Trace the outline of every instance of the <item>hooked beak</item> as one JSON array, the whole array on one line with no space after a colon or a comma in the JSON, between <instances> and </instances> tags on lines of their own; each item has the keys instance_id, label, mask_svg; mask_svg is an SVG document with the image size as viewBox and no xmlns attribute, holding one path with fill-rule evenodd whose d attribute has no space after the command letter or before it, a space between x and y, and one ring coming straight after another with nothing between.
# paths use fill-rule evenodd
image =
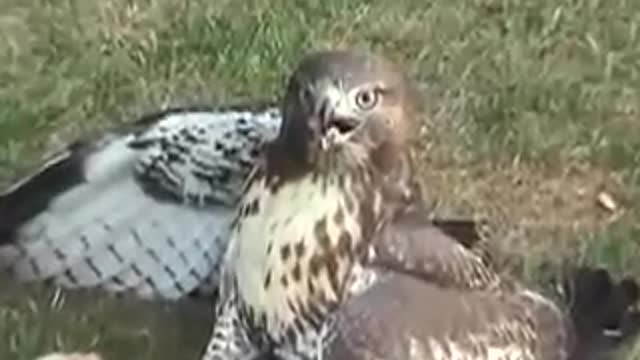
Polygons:
<instances>
[{"instance_id":1,"label":"hooked beak","mask_svg":"<svg viewBox=\"0 0 640 360\"><path fill-rule=\"evenodd\" d=\"M323 148L327 148L331 145L340 142L348 137L358 126L360 122L351 109L346 98L341 91L333 87L328 87L324 95L320 98L316 109L316 113L320 122L322 140Z\"/></svg>"}]
</instances>

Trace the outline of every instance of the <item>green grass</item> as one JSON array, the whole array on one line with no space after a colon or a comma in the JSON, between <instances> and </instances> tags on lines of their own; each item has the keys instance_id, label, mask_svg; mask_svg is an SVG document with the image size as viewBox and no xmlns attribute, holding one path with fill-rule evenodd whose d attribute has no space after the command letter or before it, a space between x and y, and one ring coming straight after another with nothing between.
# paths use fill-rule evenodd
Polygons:
<instances>
[{"instance_id":1,"label":"green grass","mask_svg":"<svg viewBox=\"0 0 640 360\"><path fill-rule=\"evenodd\" d=\"M0 359L31 360L49 350L98 352L108 359L198 359L210 330L211 305L202 303L163 304L122 298L117 299L103 294L87 292L69 293L35 286L19 288L5 285L2 290L13 290L0 296Z\"/></svg>"},{"instance_id":2,"label":"green grass","mask_svg":"<svg viewBox=\"0 0 640 360\"><path fill-rule=\"evenodd\" d=\"M353 0L262 0L244 1L110 0L98 1L4 0L0 5L0 184L36 165L41 156L72 138L133 119L136 114L168 104L238 101L255 98L278 98L288 72L301 55L309 50L330 47L363 47L386 55L402 63L424 88L429 111L417 150L422 156L423 177L438 211L488 215L505 239L500 244L517 272L533 279L539 264L562 261L569 256L583 262L605 264L620 273L640 274L640 208L640 26L640 5L637 1L571 0L375 1ZM205 338L178 331L194 324L157 311L139 311L107 298L94 302L91 297L75 295L63 306L50 306L49 292L3 291L0 313L0 359L31 359L34 354L56 348L96 348L131 359L178 359L167 347L179 343L186 352L197 353ZM600 190L613 194L622 211L614 216L598 207L595 200ZM168 319L169 325L156 325Z\"/></svg>"}]
</instances>

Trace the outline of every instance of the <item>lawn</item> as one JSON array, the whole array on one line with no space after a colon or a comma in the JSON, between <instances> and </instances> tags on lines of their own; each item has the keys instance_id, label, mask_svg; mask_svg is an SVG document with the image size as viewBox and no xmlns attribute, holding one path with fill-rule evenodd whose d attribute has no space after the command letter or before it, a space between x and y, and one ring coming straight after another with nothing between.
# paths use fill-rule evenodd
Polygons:
<instances>
[{"instance_id":1,"label":"lawn","mask_svg":"<svg viewBox=\"0 0 640 360\"><path fill-rule=\"evenodd\" d=\"M505 264L526 281L536 282L542 269L551 269L567 261L606 265L618 274L640 274L640 25L640 2L629 0L472 0L466 1L264 0L238 1L118 0L88 1L72 0L2 0L0 8L0 185L35 166L43 155L61 146L68 140L135 119L139 113L169 105L279 98L288 72L304 52L318 48L351 46L371 49L404 64L424 92L425 113L423 131L416 146L429 199L437 212L488 217ZM0 290L0 359L32 360L35 355L51 350L96 349L117 359L194 359L209 334L202 304L178 306L146 303L89 294L73 294L50 289L3 286ZM605 194L615 202L615 208L602 206Z\"/></svg>"}]
</instances>

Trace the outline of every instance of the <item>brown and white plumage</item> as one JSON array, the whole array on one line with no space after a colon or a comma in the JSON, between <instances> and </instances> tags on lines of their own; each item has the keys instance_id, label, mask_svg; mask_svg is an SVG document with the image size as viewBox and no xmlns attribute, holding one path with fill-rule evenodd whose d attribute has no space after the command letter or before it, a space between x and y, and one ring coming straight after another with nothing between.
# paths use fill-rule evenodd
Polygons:
<instances>
[{"instance_id":1,"label":"brown and white plumage","mask_svg":"<svg viewBox=\"0 0 640 360\"><path fill-rule=\"evenodd\" d=\"M634 306L638 301L638 287L634 280L613 281L605 270L588 268L575 269L564 281L565 298L555 303L540 294L520 286L498 291L492 288L472 290L438 284L404 272L385 268L375 268L380 280L360 295L347 301L332 318L331 334L322 354L325 358L337 360L377 360L396 359L419 360L494 360L511 359L534 360L596 360L615 359L615 350L636 335L640 327L640 315Z\"/></svg>"},{"instance_id":2,"label":"brown and white plumage","mask_svg":"<svg viewBox=\"0 0 640 360\"><path fill-rule=\"evenodd\" d=\"M247 175L262 152L261 144L275 137L281 122L280 108L270 104L240 104L235 106L177 107L146 114L133 124L108 131L97 137L77 141L47 160L35 171L0 193L0 271L7 271L11 280L21 282L48 282L68 288L97 288L116 293L132 293L139 296L178 299L195 291L208 296L216 288L218 259L228 239L228 230Z\"/></svg>"},{"instance_id":3,"label":"brown and white plumage","mask_svg":"<svg viewBox=\"0 0 640 360\"><path fill-rule=\"evenodd\" d=\"M517 359L525 360L540 359L567 359L564 344L567 340L567 333L562 331L564 324L559 312L553 307L536 303L536 298L527 293L509 294L500 298L489 292L463 292L459 289L444 287L401 273L381 272L379 281L364 293L346 303L337 315L333 337L326 346L326 358L338 360L348 359L377 360L385 359L434 360L466 359L470 360ZM536 333L541 329L554 329L553 333L548 332Z\"/></svg>"},{"instance_id":4,"label":"brown and white plumage","mask_svg":"<svg viewBox=\"0 0 640 360\"><path fill-rule=\"evenodd\" d=\"M400 193L409 188L410 179L397 175L410 174L405 154L396 150L412 132L410 119L414 114L413 92L402 72L386 60L366 54L344 51L316 53L304 59L291 77L282 105L283 123L277 138L267 146L264 162L256 169L242 201L226 258L218 316L205 359L243 359L255 353L272 350L295 357L312 351L322 334L325 317L336 309L362 278L358 271L369 255L369 243L384 212L383 193ZM227 323L238 324L229 329Z\"/></svg>"},{"instance_id":5,"label":"brown and white plumage","mask_svg":"<svg viewBox=\"0 0 640 360\"><path fill-rule=\"evenodd\" d=\"M254 171L238 211L224 263L220 301L217 305L211 340L202 359L207 360L251 359L263 356L290 359L330 358L347 360L408 359L423 360L452 359L570 359L583 333L572 317L567 317L562 306L495 273L486 259L465 244L454 224L425 220L411 199L411 173L407 139L413 130L415 102L409 85L396 66L379 57L351 51L318 52L306 57L292 74L282 106L283 124L277 138L267 146L265 159ZM613 312L628 317L630 303L637 301L636 284L631 283L630 290ZM586 315L600 319L597 307L587 307Z\"/></svg>"},{"instance_id":6,"label":"brown and white plumage","mask_svg":"<svg viewBox=\"0 0 640 360\"><path fill-rule=\"evenodd\" d=\"M281 121L280 110L267 104L254 106L201 107L173 108L145 115L132 125L110 131L96 138L76 142L50 159L37 171L0 194L0 272L7 271L10 279L20 282L48 281L67 288L99 288L116 293L128 292L146 298L178 299L194 291L209 294L216 288L219 257L226 246L230 224L246 178L262 150L262 144L276 135Z\"/></svg>"},{"instance_id":7,"label":"brown and white plumage","mask_svg":"<svg viewBox=\"0 0 640 360\"><path fill-rule=\"evenodd\" d=\"M495 270L493 262L482 253L484 243L488 240L481 236L480 224L466 219L429 219L422 210L404 212L399 214L378 233L371 245L375 255L368 264L377 268L406 274L437 286L466 290L487 289L497 289L503 286L508 286L509 282L501 278Z\"/></svg>"}]
</instances>

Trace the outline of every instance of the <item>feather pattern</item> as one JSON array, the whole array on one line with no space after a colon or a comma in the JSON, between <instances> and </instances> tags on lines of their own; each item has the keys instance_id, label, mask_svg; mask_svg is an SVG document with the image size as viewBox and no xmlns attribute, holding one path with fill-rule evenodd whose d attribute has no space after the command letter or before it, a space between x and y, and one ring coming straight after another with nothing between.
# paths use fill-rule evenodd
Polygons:
<instances>
[{"instance_id":1,"label":"feather pattern","mask_svg":"<svg viewBox=\"0 0 640 360\"><path fill-rule=\"evenodd\" d=\"M223 267L221 297L217 304L211 338L202 360L236 360L256 358L362 360L382 360L393 359L428 360L478 359L485 360L577 360L576 348L589 346L587 335L603 335L609 324L620 325L632 319L637 328L640 323L630 305L638 301L638 285L633 281L615 283L606 275L587 276L577 287L577 310L567 317L565 303L557 303L495 272L477 237L478 229L464 221L430 221L412 199L412 170L401 165L410 163L407 139L413 120L407 88L392 65L349 51L329 51L308 55L291 76L283 104L283 125L278 137L267 147L264 162L259 165L239 206ZM366 91L360 105L350 106L349 95L372 85L383 89L380 101L367 102L377 96ZM588 301L600 292L603 301ZM596 320L583 322L583 316Z\"/></svg>"},{"instance_id":2,"label":"feather pattern","mask_svg":"<svg viewBox=\"0 0 640 360\"><path fill-rule=\"evenodd\" d=\"M271 106L255 108L237 106L232 108L175 108L145 116L132 126L112 131L95 140L74 143L47 161L38 171L16 183L0 195L0 269L5 269L17 281L49 281L64 287L100 287L111 292L133 292L140 296L176 299L198 289L208 294L216 287L219 257L226 246L230 224L246 178L265 142L276 136L281 120L279 110Z\"/></svg>"},{"instance_id":3,"label":"feather pattern","mask_svg":"<svg viewBox=\"0 0 640 360\"><path fill-rule=\"evenodd\" d=\"M312 312L324 313L330 311L342 299L352 265L360 259L355 255L369 236L371 230L363 229L362 222L370 223L381 210L380 195L375 189L375 178L365 170L366 157L357 147L346 146L335 153L330 153L320 161L325 166L317 171L328 173L321 177L311 174L290 182L275 191L269 189L273 185L266 176L255 180L245 195L240 210L241 221L233 228L232 245L225 265L233 269L232 275L235 279L242 303L251 309L260 309L248 320L255 323L251 326L264 327L270 335L272 340L278 343L291 342L287 335L301 323L307 328L313 328L313 320L299 320L303 315L312 317ZM265 241L251 241L262 235ZM371 209L363 204L376 203ZM256 204L256 212L251 211L252 204Z\"/></svg>"},{"instance_id":4,"label":"feather pattern","mask_svg":"<svg viewBox=\"0 0 640 360\"><path fill-rule=\"evenodd\" d=\"M375 280L364 291L349 299L333 314L322 352L322 357L338 360L372 360L395 359L424 360L516 360L601 360L610 359L620 344L634 338L640 328L640 318L636 308L639 296L637 281L627 278L617 282L604 269L582 268L563 274L561 297L554 301L506 276L499 276L493 271L491 263L463 245L466 241L454 237L439 229L443 221L430 222L405 213L389 225L376 241L376 257L364 270L372 273ZM446 231L457 234L468 233L468 223L447 221ZM451 225L462 227L461 231L452 231Z\"/></svg>"},{"instance_id":5,"label":"feather pattern","mask_svg":"<svg viewBox=\"0 0 640 360\"><path fill-rule=\"evenodd\" d=\"M375 229L371 226L383 211L379 182L383 178L370 168L368 154L357 144L347 143L319 155L318 167L313 171L280 184L281 178L269 173L265 162L259 165L240 204L223 264L221 299L217 304L217 317L225 319L234 311L238 317L229 330L228 324L215 319L213 334L203 359L244 359L246 353L260 352L271 346L284 358L296 358L315 349L315 345L323 336L325 318L350 294L359 264L367 257L366 247ZM242 341L240 346L233 345L242 338L235 333L242 323L240 334L248 334L249 341Z\"/></svg>"},{"instance_id":6,"label":"feather pattern","mask_svg":"<svg viewBox=\"0 0 640 360\"><path fill-rule=\"evenodd\" d=\"M436 285L405 274L381 271L378 282L361 296L354 298L344 305L333 321L334 331L325 349L327 358L339 360L346 359L400 359L423 360L477 359L481 360L514 359L566 359L568 350L565 346L569 333L560 310L554 305L540 297L527 291L505 293L501 296L491 291L468 291Z\"/></svg>"},{"instance_id":7,"label":"feather pattern","mask_svg":"<svg viewBox=\"0 0 640 360\"><path fill-rule=\"evenodd\" d=\"M373 244L375 256L371 264L381 268L388 268L418 277L426 281L444 286L471 290L497 288L510 285L500 277L489 260L476 253L486 240L479 237L479 223L466 219L441 219L435 218L427 221L428 216L423 210L404 212L381 230Z\"/></svg>"}]
</instances>

